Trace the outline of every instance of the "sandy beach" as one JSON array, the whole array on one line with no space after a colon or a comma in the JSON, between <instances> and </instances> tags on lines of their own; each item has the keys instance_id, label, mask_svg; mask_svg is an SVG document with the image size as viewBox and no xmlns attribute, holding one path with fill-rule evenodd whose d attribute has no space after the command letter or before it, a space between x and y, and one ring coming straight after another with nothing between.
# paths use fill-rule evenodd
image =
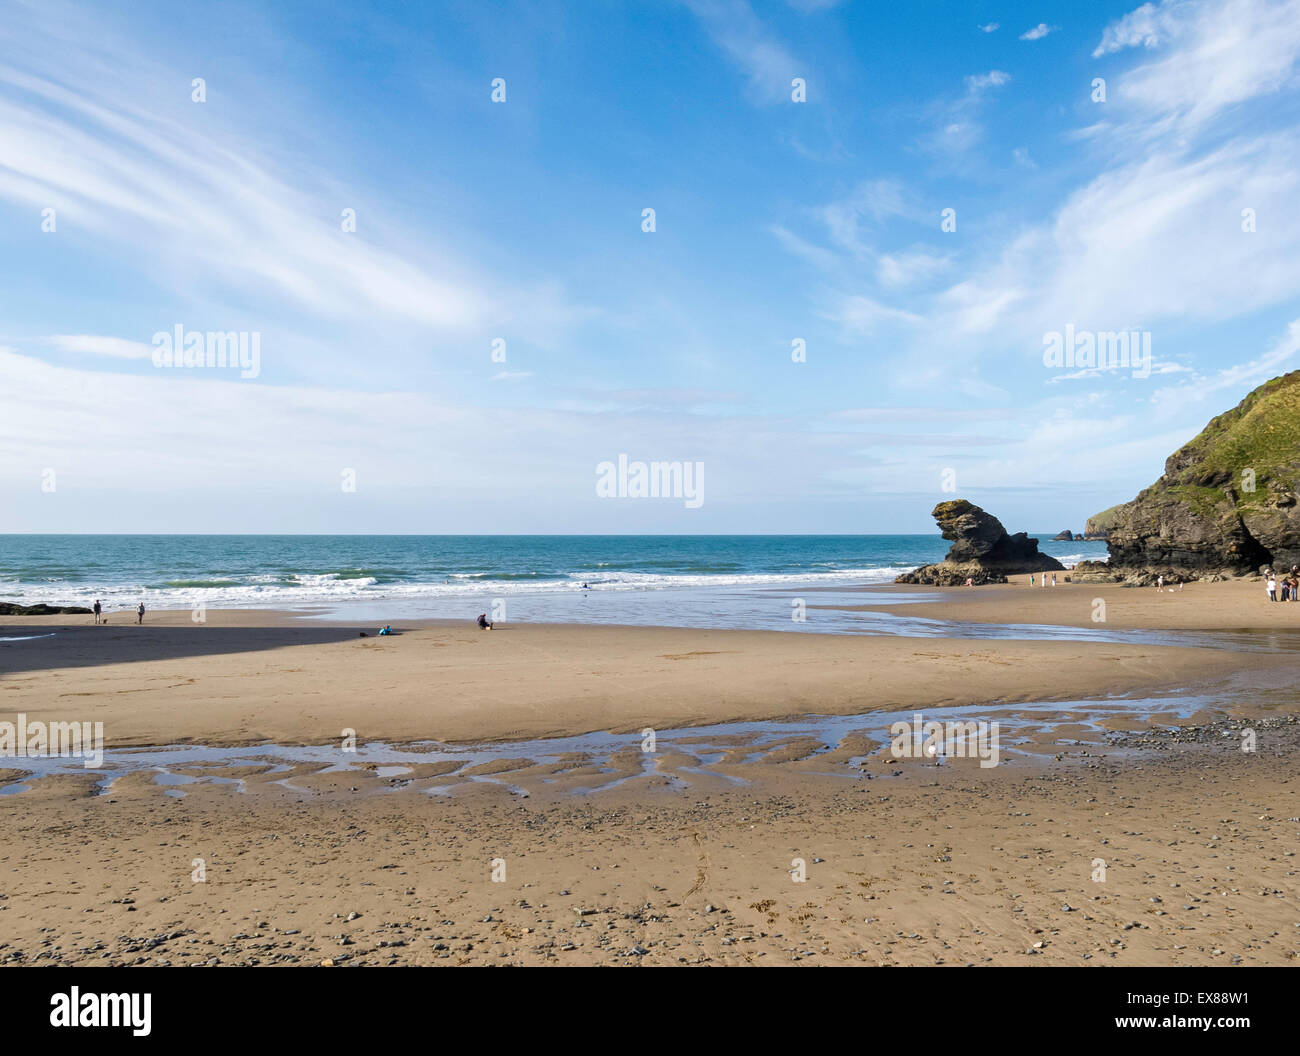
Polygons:
<instances>
[{"instance_id":1,"label":"sandy beach","mask_svg":"<svg viewBox=\"0 0 1300 1056\"><path fill-rule=\"evenodd\" d=\"M124 772L105 790L98 772L69 772L36 779L0 801L0 963L119 964L1026 964L1281 964L1296 958L1297 732L1287 653L1115 642L991 640L567 625L402 623L396 636L359 638L359 625L264 611L212 611L197 625L186 611L150 613L144 627L65 616L0 618L0 637L48 636L0 644L0 703L5 719L103 721L109 750L152 745L250 745L239 767L202 763ZM1169 596L1095 585L944 591L940 600L891 608L933 619L1088 627L1094 597L1117 628L1282 629L1300 608L1263 604L1249 581L1190 586ZM871 712L941 711L963 705L1009 721L1023 735L998 766L893 758L866 735ZM361 742L491 742L469 767L437 755L400 767L283 761L269 745L334 745L349 727ZM690 737L680 728L801 716L863 716L829 738L814 728L763 742L746 733ZM533 759L509 742L600 730L628 735L622 748ZM1079 701L1150 697L1177 702L1207 690L1240 702L1238 710L1128 710L1121 699L1101 723ZM645 727L681 736L644 763L636 741ZM1243 725L1258 732L1257 752L1238 750ZM21 759L4 761L10 782L22 775Z\"/></svg>"},{"instance_id":2,"label":"sandy beach","mask_svg":"<svg viewBox=\"0 0 1300 1056\"><path fill-rule=\"evenodd\" d=\"M1158 591L1154 587L1130 588L1110 583L1065 583L1068 572L1058 574L1058 586L1029 585L1029 575L1009 576L1009 583L943 591L940 601L917 601L907 607L910 614L928 618L978 623L1047 624L1078 627L1177 630L1255 630L1300 629L1300 603L1268 602L1263 579L1249 576L1215 583L1193 583ZM934 592L929 588L895 584L888 591L923 596ZM885 588L861 589L863 610L879 611L883 607L871 604L869 597Z\"/></svg>"},{"instance_id":3,"label":"sandy beach","mask_svg":"<svg viewBox=\"0 0 1300 1056\"><path fill-rule=\"evenodd\" d=\"M329 743L351 728L363 739L471 741L555 736L597 730L626 731L811 713L838 714L1009 701L1058 700L1163 691L1225 677L1235 670L1267 671L1286 665L1285 657L1157 645L1068 641L967 641L938 638L506 623L487 633L470 624L400 622L395 636L359 638L361 624L310 620L277 611L210 611L200 625L185 610L152 613L143 627L114 616L108 626L92 626L88 617L0 617L6 635L54 635L9 645L0 660L0 707L38 719L103 721L109 745L289 743ZM985 622L1089 625L1092 597L1107 598L1117 626L1162 628L1169 613L1191 613L1188 624L1202 629L1300 625L1300 607L1260 604L1247 583L1226 583L1186 589L1166 604L1120 588L978 589L940 602L892 607L909 615L966 620L973 609Z\"/></svg>"}]
</instances>

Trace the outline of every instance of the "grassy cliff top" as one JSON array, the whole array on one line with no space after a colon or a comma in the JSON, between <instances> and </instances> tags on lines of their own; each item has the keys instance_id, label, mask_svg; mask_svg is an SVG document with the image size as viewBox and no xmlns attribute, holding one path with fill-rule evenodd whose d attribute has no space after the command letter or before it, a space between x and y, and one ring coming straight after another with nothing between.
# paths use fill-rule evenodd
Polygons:
<instances>
[{"instance_id":1,"label":"grassy cliff top","mask_svg":"<svg viewBox=\"0 0 1300 1056\"><path fill-rule=\"evenodd\" d=\"M1300 371L1294 371L1265 383L1250 393L1234 408L1211 420L1201 433L1167 460L1164 480L1168 484L1216 486L1232 482L1239 493L1243 472L1253 470L1257 485L1278 474L1289 484L1300 466Z\"/></svg>"},{"instance_id":2,"label":"grassy cliff top","mask_svg":"<svg viewBox=\"0 0 1300 1056\"><path fill-rule=\"evenodd\" d=\"M1300 476L1300 370L1270 380L1252 391L1235 407L1212 419L1195 438L1167 458L1164 475L1138 498L1154 498L1162 494L1178 499L1205 514L1227 498L1224 489L1231 486L1239 508L1263 507L1268 499L1270 481L1290 492ZM1096 530L1106 530L1128 504L1120 504L1096 515L1088 521ZM1253 491L1247 486L1253 472Z\"/></svg>"},{"instance_id":3,"label":"grassy cliff top","mask_svg":"<svg viewBox=\"0 0 1300 1056\"><path fill-rule=\"evenodd\" d=\"M1116 512L1121 508L1118 504L1089 517L1085 526L1085 533L1094 532L1104 532L1108 530L1114 521Z\"/></svg>"}]
</instances>

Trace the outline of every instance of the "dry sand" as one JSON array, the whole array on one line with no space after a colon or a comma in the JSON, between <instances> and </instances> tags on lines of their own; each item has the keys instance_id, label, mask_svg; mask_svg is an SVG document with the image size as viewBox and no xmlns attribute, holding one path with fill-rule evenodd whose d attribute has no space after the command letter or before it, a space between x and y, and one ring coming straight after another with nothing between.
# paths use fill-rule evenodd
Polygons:
<instances>
[{"instance_id":1,"label":"dry sand","mask_svg":"<svg viewBox=\"0 0 1300 1056\"><path fill-rule=\"evenodd\" d=\"M871 595L886 592L922 596L932 594L940 596L934 602L918 601L905 606L906 614L928 618L980 623L1047 624L1082 627L1171 630L1300 629L1300 603L1268 602L1263 579L1248 577L1216 583L1194 583L1158 591L1155 587L1129 588L1114 584L1064 583L1066 573L1058 573L1057 587L1029 586L1029 576L1013 576L1008 584L943 590L907 584L862 589L863 602L854 608L875 611L901 612L900 606L872 604Z\"/></svg>"}]
</instances>

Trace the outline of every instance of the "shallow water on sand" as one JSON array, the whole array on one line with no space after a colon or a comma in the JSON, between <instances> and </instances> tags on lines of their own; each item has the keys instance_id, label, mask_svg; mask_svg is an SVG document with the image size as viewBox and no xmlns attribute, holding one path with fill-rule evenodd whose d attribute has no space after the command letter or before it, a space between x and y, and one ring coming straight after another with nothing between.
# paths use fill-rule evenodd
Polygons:
<instances>
[{"instance_id":1,"label":"shallow water on sand","mask_svg":"<svg viewBox=\"0 0 1300 1056\"><path fill-rule=\"evenodd\" d=\"M341 774L444 796L478 783L500 784L516 795L528 796L527 788L563 782L567 793L582 795L656 777L682 788L704 779L744 784L745 780L728 769L748 763L805 761L836 752L830 776L861 777L861 763L888 746L893 723L915 721L916 709L840 716L816 715L770 721L727 723L654 732L654 751L644 751L642 733L597 732L567 737L480 744L451 744L429 741L397 746L374 741L347 752L336 746L288 746L271 744L248 747L167 746L106 751L102 768L88 769L75 758L0 759L0 765L28 772L0 788L0 796L21 794L43 776L94 774L98 794L112 794L116 782L130 773L149 773L168 796L183 797L186 787L209 782L232 785L246 792L246 777L229 777L222 769L251 767L261 776L288 772L306 766L316 773ZM1090 700L942 708L920 713L923 721L997 723L999 756L1023 754L1029 742L1105 746L1108 734L1136 723L1176 727L1199 713L1225 712L1231 701L1224 696L1186 695L1155 698ZM510 772L467 773L502 760L525 761L517 770L529 772L527 782ZM416 777L414 767L441 764L439 775ZM307 791L285 778L270 781L291 790Z\"/></svg>"},{"instance_id":2,"label":"shallow water on sand","mask_svg":"<svg viewBox=\"0 0 1300 1056\"><path fill-rule=\"evenodd\" d=\"M559 595L521 595L502 600L495 617L505 623L563 623L789 631L826 634L858 634L990 640L1090 641L1101 643L1163 645L1222 648L1250 652L1300 651L1300 605L1295 631L1166 631L1032 624L965 623L908 615L910 605L943 600L943 595L930 592L863 591L832 587L710 591L697 588L628 594L587 593ZM389 603L351 603L314 610L307 615L321 618L368 621L377 627L405 616L438 619L467 619L463 600L447 599L421 604L419 612L402 612ZM861 605L883 606L885 611L860 611Z\"/></svg>"}]
</instances>

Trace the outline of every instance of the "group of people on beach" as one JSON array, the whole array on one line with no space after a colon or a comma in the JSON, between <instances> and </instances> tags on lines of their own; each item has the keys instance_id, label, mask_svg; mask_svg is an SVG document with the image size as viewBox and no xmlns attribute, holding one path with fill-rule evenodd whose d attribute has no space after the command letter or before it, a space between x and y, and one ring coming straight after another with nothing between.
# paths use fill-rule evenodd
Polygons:
<instances>
[{"instance_id":1,"label":"group of people on beach","mask_svg":"<svg viewBox=\"0 0 1300 1056\"><path fill-rule=\"evenodd\" d=\"M108 620L107 615L103 610L100 599L95 599L92 610L94 617L94 622L96 625L107 624ZM137 625L142 624L146 609L144 603L140 602L137 611Z\"/></svg>"},{"instance_id":2,"label":"group of people on beach","mask_svg":"<svg viewBox=\"0 0 1300 1056\"><path fill-rule=\"evenodd\" d=\"M1289 573L1283 573L1281 577L1277 576L1271 568L1265 569L1265 576L1267 596L1270 602L1279 601L1295 601L1300 600L1300 566L1293 565Z\"/></svg>"},{"instance_id":3,"label":"group of people on beach","mask_svg":"<svg viewBox=\"0 0 1300 1056\"><path fill-rule=\"evenodd\" d=\"M1047 572L1044 572L1038 577L1041 581L1041 586L1046 587L1049 585ZM1057 578L1056 573L1052 572L1050 579L1050 586L1054 587L1057 586ZM1031 573L1029 582L1031 587L1035 585L1035 576Z\"/></svg>"}]
</instances>

